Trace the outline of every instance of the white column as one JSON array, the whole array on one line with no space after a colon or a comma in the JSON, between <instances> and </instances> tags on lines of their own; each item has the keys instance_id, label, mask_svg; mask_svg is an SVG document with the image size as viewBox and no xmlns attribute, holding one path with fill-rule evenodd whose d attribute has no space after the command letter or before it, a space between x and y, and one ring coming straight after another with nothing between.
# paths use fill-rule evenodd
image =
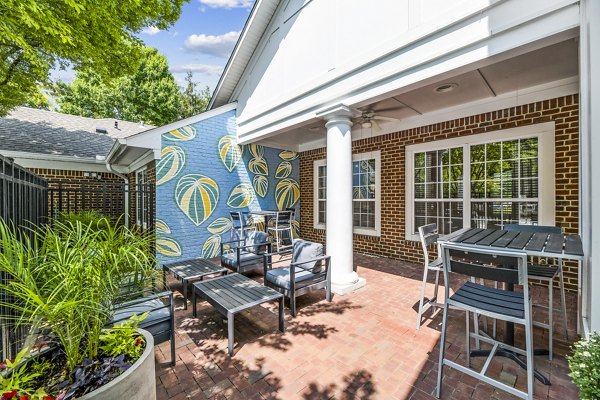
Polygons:
<instances>
[{"instance_id":1,"label":"white column","mask_svg":"<svg viewBox=\"0 0 600 400\"><path fill-rule=\"evenodd\" d=\"M327 198L326 221L326 253L331 256L332 280L332 292L342 295L350 293L366 284L366 280L359 277L354 270L353 257L353 204L352 197L353 193L352 180L352 140L351 136L352 114L351 110L345 106L339 106L322 116L326 120L327 136L327 169L326 194Z\"/></svg>"}]
</instances>

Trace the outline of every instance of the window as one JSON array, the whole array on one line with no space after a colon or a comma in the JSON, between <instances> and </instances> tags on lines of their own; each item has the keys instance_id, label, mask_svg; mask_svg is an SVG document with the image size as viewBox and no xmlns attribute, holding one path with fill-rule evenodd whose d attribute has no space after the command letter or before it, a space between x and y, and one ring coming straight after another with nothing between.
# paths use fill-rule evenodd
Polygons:
<instances>
[{"instance_id":1,"label":"window","mask_svg":"<svg viewBox=\"0 0 600 400\"><path fill-rule=\"evenodd\" d=\"M508 223L554 225L554 127L553 122L520 128L415 145L406 147L407 174L406 179L406 237L410 240L418 240L417 229L422 225L436 223L441 234L446 234L466 227L499 228Z\"/></svg>"},{"instance_id":2,"label":"window","mask_svg":"<svg viewBox=\"0 0 600 400\"><path fill-rule=\"evenodd\" d=\"M380 212L379 197L380 151L369 153L353 155L352 175L353 189L353 219L354 233L370 235L380 235ZM325 229L326 221L326 191L327 169L325 160L316 160L314 164L315 193L314 198L314 227L318 229Z\"/></svg>"},{"instance_id":3,"label":"window","mask_svg":"<svg viewBox=\"0 0 600 400\"><path fill-rule=\"evenodd\" d=\"M147 192L149 189L148 185L147 172L147 168L143 168L135 172L136 180L135 190L136 210L136 224L144 229L148 227L149 218L148 211L148 205Z\"/></svg>"}]
</instances>

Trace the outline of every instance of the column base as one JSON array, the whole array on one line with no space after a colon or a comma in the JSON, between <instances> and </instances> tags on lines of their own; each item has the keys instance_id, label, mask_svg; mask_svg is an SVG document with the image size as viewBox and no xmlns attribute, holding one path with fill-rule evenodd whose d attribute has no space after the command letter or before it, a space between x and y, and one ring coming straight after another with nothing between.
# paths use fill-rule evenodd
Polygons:
<instances>
[{"instance_id":1,"label":"column base","mask_svg":"<svg viewBox=\"0 0 600 400\"><path fill-rule=\"evenodd\" d=\"M332 282L332 292L339 295L346 295L351 293L365 286L367 282L365 278L358 277L358 278L355 282L345 283L341 284Z\"/></svg>"}]
</instances>

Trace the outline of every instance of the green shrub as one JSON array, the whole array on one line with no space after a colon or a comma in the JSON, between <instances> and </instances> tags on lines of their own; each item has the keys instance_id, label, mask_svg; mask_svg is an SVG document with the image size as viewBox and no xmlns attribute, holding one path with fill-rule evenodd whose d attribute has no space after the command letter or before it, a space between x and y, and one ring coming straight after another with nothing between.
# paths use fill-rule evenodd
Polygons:
<instances>
[{"instance_id":1,"label":"green shrub","mask_svg":"<svg viewBox=\"0 0 600 400\"><path fill-rule=\"evenodd\" d=\"M141 316L133 315L130 319L119 324L115 324L112 329L107 329L100 337L100 348L106 356L115 357L121 355L125 355L128 361L133 362L141 356L145 347L145 342L143 336L139 334L136 330L140 322L147 317L148 313L145 313Z\"/></svg>"},{"instance_id":2,"label":"green shrub","mask_svg":"<svg viewBox=\"0 0 600 400\"><path fill-rule=\"evenodd\" d=\"M56 220L61 223L66 224L73 225L79 222L84 226L89 226L95 231L107 229L110 224L109 219L102 214L96 211L82 211L77 213L73 212L64 213L60 214Z\"/></svg>"},{"instance_id":3,"label":"green shrub","mask_svg":"<svg viewBox=\"0 0 600 400\"><path fill-rule=\"evenodd\" d=\"M12 397L16 399L43 400L50 398L43 388L34 389L36 380L44 372L39 370L29 370L25 359L29 351L26 347L18 353L14 360L6 360L2 366L3 371L0 375L0 395L4 398Z\"/></svg>"},{"instance_id":4,"label":"green shrub","mask_svg":"<svg viewBox=\"0 0 600 400\"><path fill-rule=\"evenodd\" d=\"M583 339L574 344L572 348L573 354L567 357L570 369L570 376L573 382L580 390L580 396L582 400L595 400L600 399L600 334L594 332L587 340Z\"/></svg>"}]
</instances>

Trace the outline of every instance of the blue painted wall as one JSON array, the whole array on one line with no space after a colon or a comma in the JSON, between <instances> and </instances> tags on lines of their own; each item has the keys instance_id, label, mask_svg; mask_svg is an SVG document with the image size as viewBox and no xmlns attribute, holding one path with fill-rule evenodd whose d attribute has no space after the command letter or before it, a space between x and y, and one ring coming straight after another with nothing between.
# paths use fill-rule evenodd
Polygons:
<instances>
[{"instance_id":1,"label":"blue painted wall","mask_svg":"<svg viewBox=\"0 0 600 400\"><path fill-rule=\"evenodd\" d=\"M236 142L235 109L188 126L184 126L164 134L162 138L162 156L157 165L157 189L156 202L157 224L157 255L159 263L197 257L210 258L218 255L221 241L229 241L231 225L229 219L229 211L270 210L291 207L299 209L299 163L297 153L254 145L239 146Z\"/></svg>"}]
</instances>

